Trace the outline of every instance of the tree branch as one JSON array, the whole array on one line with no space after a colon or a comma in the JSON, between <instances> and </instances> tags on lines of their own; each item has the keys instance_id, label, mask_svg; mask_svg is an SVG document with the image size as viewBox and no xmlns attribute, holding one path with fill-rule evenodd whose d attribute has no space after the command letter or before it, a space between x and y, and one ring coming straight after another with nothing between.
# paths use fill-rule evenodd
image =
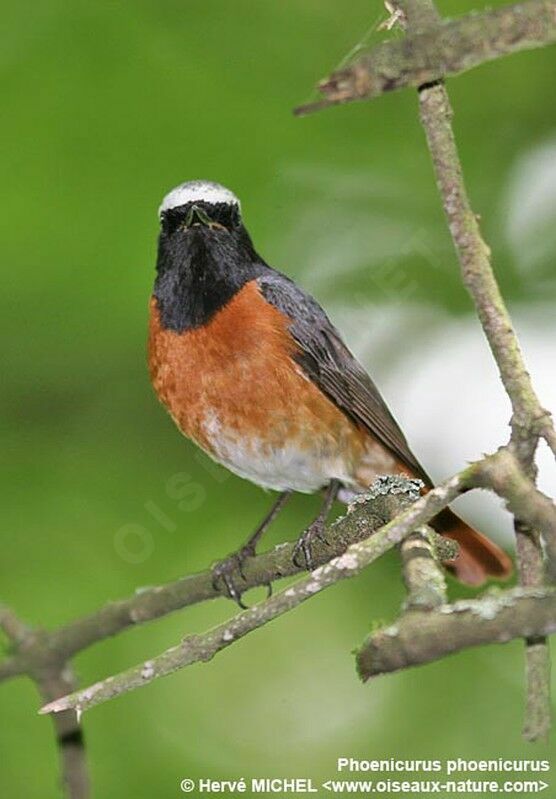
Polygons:
<instances>
[{"instance_id":1,"label":"tree branch","mask_svg":"<svg viewBox=\"0 0 556 799\"><path fill-rule=\"evenodd\" d=\"M440 565L439 560L445 561L452 560L457 556L459 548L455 541L441 537L430 527L423 525L405 539L400 546L404 579L408 594L404 606L404 610L415 609L429 610L445 604L447 587L444 571Z\"/></svg>"},{"instance_id":2,"label":"tree branch","mask_svg":"<svg viewBox=\"0 0 556 799\"><path fill-rule=\"evenodd\" d=\"M552 452L556 456L556 430L549 419L548 422L543 428L541 433Z\"/></svg>"},{"instance_id":3,"label":"tree branch","mask_svg":"<svg viewBox=\"0 0 556 799\"><path fill-rule=\"evenodd\" d=\"M473 479L476 486L491 489L504 499L510 512L529 528L541 532L547 556L547 570L552 582L556 582L556 507L550 498L544 494L524 475L519 463L511 448L501 448L494 456L486 457L476 471ZM537 559L542 551L540 545L535 541L522 541L522 547L533 547L534 551L521 553L520 564L522 571L522 584L527 587L534 587L537 580L544 578L544 567L542 558L539 566Z\"/></svg>"},{"instance_id":4,"label":"tree branch","mask_svg":"<svg viewBox=\"0 0 556 799\"><path fill-rule=\"evenodd\" d=\"M79 714L73 710L69 710L54 717L55 734L59 752L61 776L62 783L69 799L87 799L90 795L90 786L83 733L81 728ZM72 671L67 665L50 673L44 671L36 680L44 701L51 701L76 689L76 681Z\"/></svg>"},{"instance_id":5,"label":"tree branch","mask_svg":"<svg viewBox=\"0 0 556 799\"><path fill-rule=\"evenodd\" d=\"M526 671L525 678L528 688L525 699L526 703L524 714L523 736L527 740L533 742L540 740L547 741L549 737L551 726L551 665L550 652L547 637L550 633L548 629L537 637L530 635L525 637L527 645L526 656Z\"/></svg>"},{"instance_id":6,"label":"tree branch","mask_svg":"<svg viewBox=\"0 0 556 799\"><path fill-rule=\"evenodd\" d=\"M28 631L10 611L0 612L0 622L14 644L14 653L0 664L0 680L26 673L38 683L47 702L41 713L57 713L59 739L75 747L63 762L66 773L74 776L71 797L82 799L88 791L82 751L79 747L78 714L87 709L190 664L211 659L216 653L340 580L355 575L400 542L405 579L409 594L404 614L396 625L370 637L357 658L363 678L436 658L467 646L525 636L527 643L527 734L532 740L546 734L549 724L549 663L545 637L556 630L554 590L542 588L544 563L537 529L543 536L552 577L556 577L556 508L535 486L534 454L541 435L556 455L556 434L549 414L538 402L490 263L490 254L468 200L452 130L450 101L439 79L500 56L556 40L556 0L537 0L442 23L431 0L397 0L411 32L405 39L381 45L350 68L336 74L321 87L328 97L321 105L371 97L408 84L419 87L420 112L438 184L461 269L512 404L512 434L510 444L458 474L396 515L408 491L416 491L415 481L395 477L376 482L368 504L354 509L328 529L329 542L315 547L316 570L283 591L204 634L191 636L157 657L81 691L73 691L73 679L65 667L68 658L92 644L135 625L159 617L190 604L218 597L209 571L141 592L132 598L110 604L90 616L50 632ZM492 597L446 605L444 577L436 559L448 556L437 551L438 537L425 530L412 534L461 493L476 486L492 489L505 499L516 520L521 588ZM302 571L292 563L293 545L287 544L247 562L245 589Z\"/></svg>"},{"instance_id":7,"label":"tree branch","mask_svg":"<svg viewBox=\"0 0 556 799\"><path fill-rule=\"evenodd\" d=\"M469 480L477 467L471 466L417 500L399 515L394 516L400 502L399 494L410 490L415 497L415 486L421 482L401 477L379 478L372 487L365 504L354 503L352 512L335 522L330 529L332 537L337 528L353 527L360 535L362 528L368 538L352 545L342 555L319 567L310 574L293 585L202 635L187 636L181 643L158 656L122 673L99 682L90 687L49 703L39 712L54 713L74 708L82 712L124 693L146 685L155 679L197 662L210 660L216 653L272 620L296 607L340 580L354 576L403 540L415 527L428 521L467 488ZM383 523L394 515L392 522Z\"/></svg>"},{"instance_id":8,"label":"tree branch","mask_svg":"<svg viewBox=\"0 0 556 799\"><path fill-rule=\"evenodd\" d=\"M507 459L513 452L520 468L507 470L504 478L513 481L511 490L496 471L485 477L485 485L503 495L515 516L519 574L521 587L542 586L544 582L544 560L535 524L540 526L546 547L551 579L556 577L556 539L553 503L535 488L536 470L534 458L541 435L556 455L556 433L549 412L542 407L533 388L510 318L490 263L490 250L482 237L477 219L469 203L451 123L452 108L441 78L507 53L556 41L556 0L536 0L450 21L442 21L432 0L395 0L396 18L409 32L405 39L381 45L347 69L335 74L320 86L328 99L298 110L306 113L339 102L373 97L385 91L409 85L419 87L420 115L449 227L461 267L462 278L475 303L475 307L512 405L511 446L504 451ZM527 642L527 702L525 734L528 739L545 738L550 725L549 676L549 654L546 642L537 637Z\"/></svg>"},{"instance_id":9,"label":"tree branch","mask_svg":"<svg viewBox=\"0 0 556 799\"><path fill-rule=\"evenodd\" d=\"M549 414L540 404L532 386L514 330L490 263L490 252L481 235L477 219L470 206L465 187L451 123L452 111L446 90L442 85L422 88L419 94L421 120L425 131L438 185L452 238L460 261L463 280L474 301L476 309L499 370L502 381L512 404L514 427L525 429L528 436L532 426L537 434L548 424Z\"/></svg>"},{"instance_id":10,"label":"tree branch","mask_svg":"<svg viewBox=\"0 0 556 799\"><path fill-rule=\"evenodd\" d=\"M30 628L25 625L10 608L0 603L0 627L11 642L16 645L20 645L25 639L29 633Z\"/></svg>"},{"instance_id":11,"label":"tree branch","mask_svg":"<svg viewBox=\"0 0 556 799\"><path fill-rule=\"evenodd\" d=\"M53 719L55 734L59 752L62 783L68 799L89 799L90 789L83 737L77 713L71 709L58 715ZM37 684L44 700L50 701L65 694L69 691L75 690L76 684L72 673L68 666L60 663L54 658L48 666L37 664L30 674ZM8 638L15 646L24 648L27 642L33 635L32 629L23 624L12 610L2 605L0 609L0 626Z\"/></svg>"},{"instance_id":12,"label":"tree branch","mask_svg":"<svg viewBox=\"0 0 556 799\"><path fill-rule=\"evenodd\" d=\"M0 682L6 681L15 677L20 676L25 673L25 668L18 657L12 656L0 661Z\"/></svg>"},{"instance_id":13,"label":"tree branch","mask_svg":"<svg viewBox=\"0 0 556 799\"><path fill-rule=\"evenodd\" d=\"M551 694L550 683L551 661L549 644L546 637L534 636L525 639L526 652L525 679L526 686L523 733L525 739L533 742L539 740L548 741L551 725ZM514 520L519 581L523 587L543 586L546 578L542 546L537 530L532 526L524 523L517 515ZM554 545L555 538L544 533L544 538L547 543L549 574L553 579L556 572L556 551Z\"/></svg>"},{"instance_id":14,"label":"tree branch","mask_svg":"<svg viewBox=\"0 0 556 799\"><path fill-rule=\"evenodd\" d=\"M42 632L40 636L27 639L25 650L0 663L0 681L24 674L34 665L54 651L60 660L66 660L92 645L132 627L161 617L193 604L226 596L220 589L214 588L211 570L187 576L171 583L142 590L127 599L109 603L94 613L52 631ZM360 515L343 517L327 532L325 541L316 540L312 546L314 564L318 566L343 553L350 545L365 538L392 516L389 497L376 493L372 506L365 509L366 522L359 521ZM294 543L279 544L272 550L247 560L244 565L244 592L254 587L267 585L280 579L307 571L293 562ZM374 490L379 491L379 481Z\"/></svg>"},{"instance_id":15,"label":"tree branch","mask_svg":"<svg viewBox=\"0 0 556 799\"><path fill-rule=\"evenodd\" d=\"M513 53L546 45L556 41L556 0L529 0L522 3L442 21L430 30L415 30L403 39L394 39L380 44L349 66L334 73L319 84L319 90L325 95L324 99L298 108L295 113L299 115L307 114L330 106L357 100L370 99L394 90L410 86L416 87L464 72L479 65Z\"/></svg>"},{"instance_id":16,"label":"tree branch","mask_svg":"<svg viewBox=\"0 0 556 799\"><path fill-rule=\"evenodd\" d=\"M358 671L363 680L412 666L424 664L469 647L494 643L504 643L516 638L548 635L556 632L556 592L552 589L525 589L520 587L509 591L471 600L464 600L429 611L412 611L406 613L392 625L370 636L357 654L356 659Z\"/></svg>"},{"instance_id":17,"label":"tree branch","mask_svg":"<svg viewBox=\"0 0 556 799\"><path fill-rule=\"evenodd\" d=\"M446 89L442 83L419 87L420 116L431 155L437 184L460 265L463 280L474 301L476 310L498 367L501 378L512 405L512 427L511 446L523 471L523 480L536 478L534 458L540 434L553 428L550 415L540 404L531 382L510 317L499 289L490 261L490 250L482 238L477 218L469 203L451 123L452 110ZM521 585L542 586L544 582L543 557L533 523L528 530L522 522L530 518L530 508L524 507L527 516L516 513L516 527L519 575ZM433 0L398 0L406 16L408 29L437 31L439 18ZM536 669L528 662L530 641L526 641L526 673L527 687L526 714L534 707L537 723L540 718L540 697L549 695L550 688L548 683L541 686L529 677L549 674L549 668L539 669L541 641L534 640ZM536 727L530 715L525 718L524 734L531 740L546 737L550 724L550 701L545 705L543 721ZM556 6L553 2L548 9L552 22L556 21ZM554 543L548 521L545 527L547 540ZM548 645L544 642L546 662L549 658ZM531 577L529 583L523 580L525 573ZM535 508L542 503L536 495ZM534 496L529 489L528 497Z\"/></svg>"}]
</instances>

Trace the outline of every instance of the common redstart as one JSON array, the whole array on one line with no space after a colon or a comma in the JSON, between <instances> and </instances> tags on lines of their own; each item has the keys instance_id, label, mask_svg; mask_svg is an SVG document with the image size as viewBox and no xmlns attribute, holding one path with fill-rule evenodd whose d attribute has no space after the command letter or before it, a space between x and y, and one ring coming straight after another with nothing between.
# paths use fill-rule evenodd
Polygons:
<instances>
[{"instance_id":1,"label":"common redstart","mask_svg":"<svg viewBox=\"0 0 556 799\"><path fill-rule=\"evenodd\" d=\"M317 517L298 539L295 558L304 557L307 567L312 568L311 543L321 533L335 497L343 501L366 490L377 475L402 473L422 480L429 489L433 483L411 451L402 432L370 377L352 354L318 302L286 276L268 265L256 252L242 219L240 201L230 190L218 184L201 180L183 183L165 195L159 210L161 224L154 289L150 304L149 365L153 388L183 434L235 474L280 494L272 510L243 547L213 569L215 580L223 583L229 595L241 604L241 593L234 575L292 492L324 492L324 503ZM457 541L461 549L451 568L462 582L478 586L489 577L506 578L512 571L511 559L498 546L447 509L431 522L437 531Z\"/></svg>"}]
</instances>

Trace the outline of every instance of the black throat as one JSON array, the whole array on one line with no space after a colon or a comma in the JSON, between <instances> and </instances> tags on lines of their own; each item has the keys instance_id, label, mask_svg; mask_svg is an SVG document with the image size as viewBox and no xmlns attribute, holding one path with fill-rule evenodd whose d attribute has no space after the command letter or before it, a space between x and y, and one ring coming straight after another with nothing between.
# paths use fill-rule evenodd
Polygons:
<instances>
[{"instance_id":1,"label":"black throat","mask_svg":"<svg viewBox=\"0 0 556 799\"><path fill-rule=\"evenodd\" d=\"M211 226L203 224L183 227L183 214L163 217L158 247L157 274L154 286L154 295L157 301L162 327L178 332L203 326L220 309L248 282L263 274L268 268L255 252L248 233L239 220L228 228L218 225Z\"/></svg>"}]
</instances>

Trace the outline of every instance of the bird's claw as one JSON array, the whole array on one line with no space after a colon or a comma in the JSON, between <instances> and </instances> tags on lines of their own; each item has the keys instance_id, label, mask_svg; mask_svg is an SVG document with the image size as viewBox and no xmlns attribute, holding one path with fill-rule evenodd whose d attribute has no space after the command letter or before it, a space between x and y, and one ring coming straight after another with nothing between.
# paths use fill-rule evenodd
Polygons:
<instances>
[{"instance_id":1,"label":"bird's claw","mask_svg":"<svg viewBox=\"0 0 556 799\"><path fill-rule=\"evenodd\" d=\"M243 590L238 587L236 578L238 574L243 582L247 582L244 570L244 565L247 560L255 555L255 550L253 546L247 545L214 565L212 569L212 583L214 590L221 591L223 587L226 593L240 608L245 609L249 607L242 602ZM272 584L268 583L268 598L272 593Z\"/></svg>"},{"instance_id":2,"label":"bird's claw","mask_svg":"<svg viewBox=\"0 0 556 799\"><path fill-rule=\"evenodd\" d=\"M313 571L315 566L311 549L315 539L320 540L324 545L328 543L324 535L325 524L324 520L317 519L303 532L296 543L293 551L292 560L295 565L301 569L304 565L309 571ZM300 558L301 554L303 557L303 562Z\"/></svg>"}]
</instances>

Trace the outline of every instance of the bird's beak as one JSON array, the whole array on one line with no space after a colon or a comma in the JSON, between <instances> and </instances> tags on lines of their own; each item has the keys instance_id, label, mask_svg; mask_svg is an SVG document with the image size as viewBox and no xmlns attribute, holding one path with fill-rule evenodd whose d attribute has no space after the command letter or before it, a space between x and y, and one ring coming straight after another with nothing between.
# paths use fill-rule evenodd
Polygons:
<instances>
[{"instance_id":1,"label":"bird's beak","mask_svg":"<svg viewBox=\"0 0 556 799\"><path fill-rule=\"evenodd\" d=\"M184 226L188 228L196 224L202 224L206 226L212 226L215 224L201 207L197 205L193 205L190 210L185 221Z\"/></svg>"}]
</instances>

